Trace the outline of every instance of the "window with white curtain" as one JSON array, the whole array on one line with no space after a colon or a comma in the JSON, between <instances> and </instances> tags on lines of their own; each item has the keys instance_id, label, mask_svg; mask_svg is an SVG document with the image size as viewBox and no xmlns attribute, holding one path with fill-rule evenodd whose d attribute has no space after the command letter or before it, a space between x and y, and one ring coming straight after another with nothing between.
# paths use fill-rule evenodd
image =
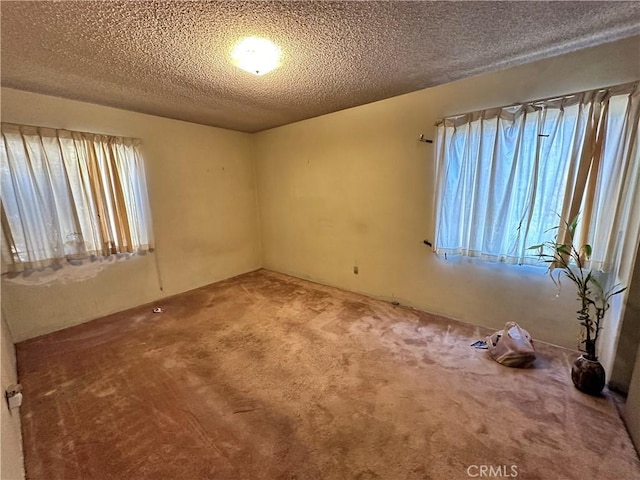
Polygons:
<instances>
[{"instance_id":1,"label":"window with white curtain","mask_svg":"<svg viewBox=\"0 0 640 480\"><path fill-rule=\"evenodd\" d=\"M148 251L152 249L152 230L143 159L139 150L139 141L133 139L2 123L1 130L0 163L2 239L2 272L13 272L42 268L72 260Z\"/></svg>"},{"instance_id":2,"label":"window with white curtain","mask_svg":"<svg viewBox=\"0 0 640 480\"><path fill-rule=\"evenodd\" d=\"M512 264L539 263L535 253L527 250L529 246L543 243L551 237L549 230L579 215L579 228L574 238L577 244L593 244L592 264L598 268L621 267L623 255L634 255L640 229L640 138L638 134L640 91L638 82L509 107L493 109L447 118L437 125L436 159L436 234L434 248L437 253L463 255Z\"/></svg>"}]
</instances>

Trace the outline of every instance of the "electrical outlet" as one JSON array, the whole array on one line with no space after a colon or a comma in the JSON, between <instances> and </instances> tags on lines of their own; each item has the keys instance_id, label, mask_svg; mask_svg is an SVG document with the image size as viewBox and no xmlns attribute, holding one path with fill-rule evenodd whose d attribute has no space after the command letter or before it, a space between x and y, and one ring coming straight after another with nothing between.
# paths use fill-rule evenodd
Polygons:
<instances>
[{"instance_id":1,"label":"electrical outlet","mask_svg":"<svg viewBox=\"0 0 640 480\"><path fill-rule=\"evenodd\" d=\"M21 392L22 388L20 384L14 384L7 387L6 392L6 396L9 397L13 396Z\"/></svg>"},{"instance_id":2,"label":"electrical outlet","mask_svg":"<svg viewBox=\"0 0 640 480\"><path fill-rule=\"evenodd\" d=\"M22 394L21 392L22 388L20 384L11 385L6 389L5 393L5 397L8 403L9 409L15 409L20 407L22 403Z\"/></svg>"}]
</instances>

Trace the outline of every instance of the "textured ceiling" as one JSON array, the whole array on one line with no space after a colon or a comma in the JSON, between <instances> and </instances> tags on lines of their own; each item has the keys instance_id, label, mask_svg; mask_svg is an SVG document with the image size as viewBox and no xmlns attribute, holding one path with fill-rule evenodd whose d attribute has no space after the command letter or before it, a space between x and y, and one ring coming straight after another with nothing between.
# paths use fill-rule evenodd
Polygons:
<instances>
[{"instance_id":1,"label":"textured ceiling","mask_svg":"<svg viewBox=\"0 0 640 480\"><path fill-rule=\"evenodd\" d=\"M1 2L1 85L247 132L254 132L485 72L540 59L640 33L640 2L340 2L318 1L292 2L189 1ZM282 67L264 76L257 77L231 66L229 52L238 40L251 35L265 36L281 46L284 56Z\"/></svg>"}]
</instances>

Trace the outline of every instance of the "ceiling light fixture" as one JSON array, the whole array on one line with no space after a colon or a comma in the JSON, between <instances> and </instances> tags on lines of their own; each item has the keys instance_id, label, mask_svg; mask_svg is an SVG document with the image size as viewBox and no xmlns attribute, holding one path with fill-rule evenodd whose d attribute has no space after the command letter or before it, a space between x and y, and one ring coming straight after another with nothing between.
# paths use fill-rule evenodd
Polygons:
<instances>
[{"instance_id":1,"label":"ceiling light fixture","mask_svg":"<svg viewBox=\"0 0 640 480\"><path fill-rule=\"evenodd\" d=\"M265 74L279 67L281 63L280 61L282 54L281 49L276 45L267 39L258 37L247 37L239 42L234 48L232 52L232 59L235 66L253 74L260 76Z\"/></svg>"}]
</instances>

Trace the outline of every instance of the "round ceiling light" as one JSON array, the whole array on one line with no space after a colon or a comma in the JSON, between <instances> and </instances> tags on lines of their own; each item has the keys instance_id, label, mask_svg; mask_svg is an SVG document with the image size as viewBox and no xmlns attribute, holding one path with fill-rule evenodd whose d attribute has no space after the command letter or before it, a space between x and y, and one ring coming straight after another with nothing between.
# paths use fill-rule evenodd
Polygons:
<instances>
[{"instance_id":1,"label":"round ceiling light","mask_svg":"<svg viewBox=\"0 0 640 480\"><path fill-rule=\"evenodd\" d=\"M276 45L267 39L258 37L247 37L239 42L233 49L231 57L235 66L253 74L261 76L279 67L281 63L280 61L282 54L281 49Z\"/></svg>"}]
</instances>

